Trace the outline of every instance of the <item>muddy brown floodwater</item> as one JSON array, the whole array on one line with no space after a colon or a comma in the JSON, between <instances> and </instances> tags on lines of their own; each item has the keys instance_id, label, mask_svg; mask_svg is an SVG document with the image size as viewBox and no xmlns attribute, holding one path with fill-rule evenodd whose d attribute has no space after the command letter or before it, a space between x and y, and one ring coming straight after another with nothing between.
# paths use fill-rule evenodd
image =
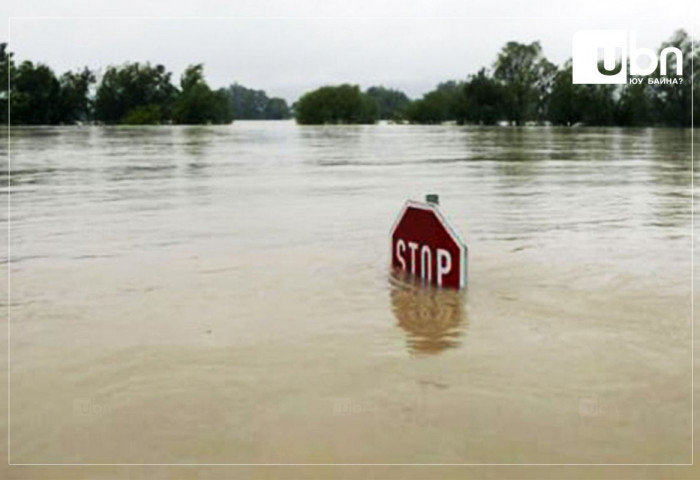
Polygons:
<instances>
[{"instance_id":1,"label":"muddy brown floodwater","mask_svg":"<svg viewBox=\"0 0 700 480\"><path fill-rule=\"evenodd\" d=\"M10 443L12 464L169 464L349 464L675 464L691 463L691 131L663 129L484 128L443 126L300 127L291 122L240 122L224 127L12 128L10 176L6 152L2 158L4 199L11 198L11 257L2 267L11 272L10 329L0 334L4 350L10 346ZM389 229L405 200L439 192L442 211L469 245L469 291L426 290L389 275ZM124 477L123 467L90 467L56 471L43 467L12 467L10 477ZM514 476L564 476L564 470L525 470ZM191 467L189 475L216 476L215 467ZM316 475L313 465L290 470L295 477ZM454 470L422 470L423 476L461 475ZM506 470L482 470L482 476L501 477ZM339 476L364 476L368 470L349 470ZM7 409L7 390L3 386L0 407ZM171 466L167 478L186 474ZM680 468L666 478L686 475Z\"/></svg>"}]
</instances>

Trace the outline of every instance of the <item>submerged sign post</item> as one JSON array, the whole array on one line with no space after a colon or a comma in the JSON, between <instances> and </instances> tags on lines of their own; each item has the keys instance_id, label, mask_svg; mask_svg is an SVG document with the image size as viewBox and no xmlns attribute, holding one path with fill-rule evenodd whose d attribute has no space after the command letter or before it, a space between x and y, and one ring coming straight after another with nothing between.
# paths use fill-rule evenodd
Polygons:
<instances>
[{"instance_id":1,"label":"submerged sign post","mask_svg":"<svg viewBox=\"0 0 700 480\"><path fill-rule=\"evenodd\" d=\"M466 287L467 275L467 248L447 222L440 212L437 205L437 195L428 195L426 203L409 201L404 206L391 231L391 264L393 268L417 278L430 285L460 289Z\"/></svg>"}]
</instances>

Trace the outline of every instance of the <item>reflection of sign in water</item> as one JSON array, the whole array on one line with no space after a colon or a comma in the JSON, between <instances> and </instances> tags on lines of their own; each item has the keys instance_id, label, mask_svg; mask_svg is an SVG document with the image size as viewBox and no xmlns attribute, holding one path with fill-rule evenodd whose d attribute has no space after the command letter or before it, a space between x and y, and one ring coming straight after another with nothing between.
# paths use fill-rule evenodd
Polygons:
<instances>
[{"instance_id":1,"label":"reflection of sign in water","mask_svg":"<svg viewBox=\"0 0 700 480\"><path fill-rule=\"evenodd\" d=\"M392 275L390 288L392 308L399 325L407 334L408 349L413 353L420 354L436 354L446 349L458 346L462 328L467 320L464 306L466 293L462 290L442 289L427 287L416 281L410 281L410 277L402 276L399 273Z\"/></svg>"},{"instance_id":2,"label":"reflection of sign in water","mask_svg":"<svg viewBox=\"0 0 700 480\"><path fill-rule=\"evenodd\" d=\"M422 280L425 284L455 288L462 288L466 287L467 248L448 225L435 204L408 201L405 205L391 231L391 262L392 266Z\"/></svg>"}]
</instances>

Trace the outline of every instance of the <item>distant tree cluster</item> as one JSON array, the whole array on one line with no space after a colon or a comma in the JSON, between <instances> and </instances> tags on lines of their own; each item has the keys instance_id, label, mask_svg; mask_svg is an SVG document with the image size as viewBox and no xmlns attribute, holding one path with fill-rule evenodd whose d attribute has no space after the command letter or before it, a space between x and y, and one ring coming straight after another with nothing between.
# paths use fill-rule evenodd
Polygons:
<instances>
[{"instance_id":1,"label":"distant tree cluster","mask_svg":"<svg viewBox=\"0 0 700 480\"><path fill-rule=\"evenodd\" d=\"M258 90L250 89L235 83L224 90L227 97L230 110L233 112L235 119L248 120L259 120L263 119L276 120L287 119L291 117L291 113L286 101L281 98L268 98L267 94L262 90Z\"/></svg>"},{"instance_id":2,"label":"distant tree cluster","mask_svg":"<svg viewBox=\"0 0 700 480\"><path fill-rule=\"evenodd\" d=\"M698 75L700 62L692 60L693 51L691 38L685 31L679 30L666 42L661 45L659 51L669 46L679 48L683 56L683 76L679 85L652 82L660 77L657 72L648 77L639 77L640 83L620 85L585 85L572 83L572 65L570 60L558 68L544 57L539 42L528 44L508 42L498 55L491 71L483 69L465 81L444 83L411 104L406 111L405 120L414 123L438 123L452 121L461 124L495 124L503 121L514 125L548 122L555 125L628 126L664 126L687 127L692 125L691 94L693 89L691 71ZM670 55L668 71L675 72L675 56Z\"/></svg>"},{"instance_id":3,"label":"distant tree cluster","mask_svg":"<svg viewBox=\"0 0 700 480\"><path fill-rule=\"evenodd\" d=\"M95 73L86 68L77 72L69 71L58 77L48 66L27 61L16 65L5 44L0 44L0 122L7 123L7 98L11 100L11 123L17 125L71 124L93 122L108 124L226 124L233 120L236 107L240 109L237 118L264 118L281 119L290 117L289 107L283 99L275 98L269 99L263 91L250 90L235 84L227 89L212 90L206 82L202 64L189 66L182 75L178 86L172 83L172 75L164 66L147 63L131 63L107 67L98 80ZM8 94L8 68L12 91Z\"/></svg>"},{"instance_id":4,"label":"distant tree cluster","mask_svg":"<svg viewBox=\"0 0 700 480\"><path fill-rule=\"evenodd\" d=\"M294 106L296 121L301 124L373 124L379 119L379 105L372 97L362 92L358 85L343 84L338 86L325 86L303 95Z\"/></svg>"},{"instance_id":5,"label":"distant tree cluster","mask_svg":"<svg viewBox=\"0 0 700 480\"><path fill-rule=\"evenodd\" d=\"M419 99L411 101L402 92L381 87L371 87L363 95L356 86L351 91L347 85L336 87L324 87L303 96L296 105L296 118L299 123L371 123L379 119L422 124L448 123L490 125L504 122L513 125L522 125L526 123L565 125L581 124L595 126L692 126L691 94L694 87L690 81L692 69L699 73L700 61L692 61L693 50L691 37L680 29L659 50L671 46L681 50L683 57L682 83L678 85L648 82L659 78L659 74L641 78L641 83L621 85L584 85L572 83L572 66L570 60L560 67L545 59L539 41L528 44L509 42L501 49L491 70L483 68L463 81L448 81L442 83ZM668 71L675 72L675 57L670 55ZM357 112L370 112L363 116Z\"/></svg>"},{"instance_id":6,"label":"distant tree cluster","mask_svg":"<svg viewBox=\"0 0 700 480\"><path fill-rule=\"evenodd\" d=\"M8 69L10 69L12 88L12 123L33 125L65 123L73 123L87 117L90 107L87 96L90 86L95 80L94 74L87 69L76 72L68 72L57 78L49 67L27 61L15 66L11 54L3 43L0 48L0 122L7 123L8 82Z\"/></svg>"},{"instance_id":7,"label":"distant tree cluster","mask_svg":"<svg viewBox=\"0 0 700 480\"><path fill-rule=\"evenodd\" d=\"M375 101L378 107L378 118L382 120L400 120L404 117L405 111L411 101L406 94L398 90L387 88L380 86L374 86L366 89L366 95Z\"/></svg>"},{"instance_id":8,"label":"distant tree cluster","mask_svg":"<svg viewBox=\"0 0 700 480\"><path fill-rule=\"evenodd\" d=\"M179 88L171 83L171 74L161 65L134 63L108 67L97 84L95 74L86 68L76 72L68 71L58 78L48 66L27 61L15 66L11 54L6 51L6 44L0 44L0 51L4 60L0 65L0 97L2 104L0 111L0 121L7 123L8 71L10 67L11 96L11 123L21 125L71 124L82 122L97 122L107 124L228 124L233 120L228 107L228 99L225 92L211 90L204 78L202 65L192 65L186 69L181 78Z\"/></svg>"},{"instance_id":9,"label":"distant tree cluster","mask_svg":"<svg viewBox=\"0 0 700 480\"><path fill-rule=\"evenodd\" d=\"M148 64L133 63L120 66L112 66L107 68L97 89L94 101L94 119L109 124L151 124L166 123L172 116L173 107L177 94L176 88L171 82L171 74L162 65L152 66ZM13 98L16 91L13 87Z\"/></svg>"}]
</instances>

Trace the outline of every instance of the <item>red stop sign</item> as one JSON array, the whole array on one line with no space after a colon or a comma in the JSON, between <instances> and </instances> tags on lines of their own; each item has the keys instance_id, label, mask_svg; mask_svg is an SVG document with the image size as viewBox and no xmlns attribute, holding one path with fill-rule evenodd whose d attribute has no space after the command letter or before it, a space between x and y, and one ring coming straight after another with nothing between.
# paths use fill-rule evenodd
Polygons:
<instances>
[{"instance_id":1,"label":"red stop sign","mask_svg":"<svg viewBox=\"0 0 700 480\"><path fill-rule=\"evenodd\" d=\"M467 248L448 224L436 206L431 204L408 201L403 208L391 231L391 263L394 268L421 279L428 284L459 289L466 287L467 255Z\"/></svg>"}]
</instances>

